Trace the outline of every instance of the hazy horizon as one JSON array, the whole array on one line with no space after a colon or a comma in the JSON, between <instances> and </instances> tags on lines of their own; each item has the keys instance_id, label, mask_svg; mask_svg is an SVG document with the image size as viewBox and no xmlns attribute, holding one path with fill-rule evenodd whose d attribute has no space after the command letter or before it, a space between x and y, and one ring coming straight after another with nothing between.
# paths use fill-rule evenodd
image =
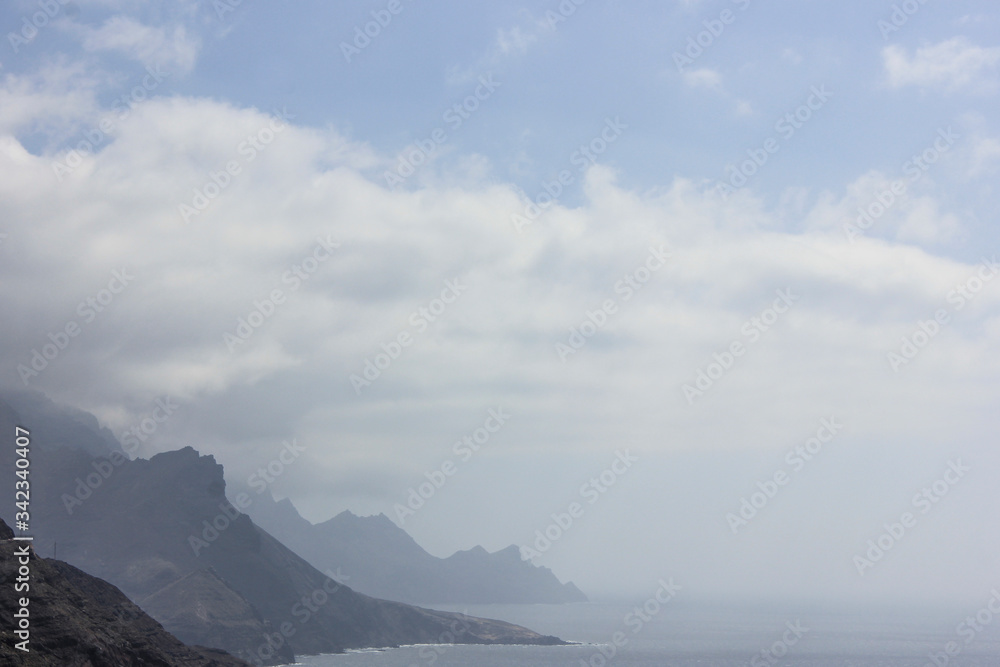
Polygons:
<instances>
[{"instance_id":1,"label":"hazy horizon","mask_svg":"<svg viewBox=\"0 0 1000 667\"><path fill-rule=\"evenodd\" d=\"M513 544L595 599L644 599L666 579L682 586L678 599L980 609L999 587L995 432L1000 385L1000 291L996 213L1000 206L1000 10L986 1L816 3L698 0L621 5L599 0L500 2L484 7L375 0L335 7L320 3L59 1L50 16L35 0L16 0L0 9L6 43L0 55L0 333L5 341L0 388L37 391L96 415L136 457L190 446L224 464L228 482L290 500L314 524L347 510L362 515L384 513L436 557L481 545L491 552Z\"/></svg>"}]
</instances>

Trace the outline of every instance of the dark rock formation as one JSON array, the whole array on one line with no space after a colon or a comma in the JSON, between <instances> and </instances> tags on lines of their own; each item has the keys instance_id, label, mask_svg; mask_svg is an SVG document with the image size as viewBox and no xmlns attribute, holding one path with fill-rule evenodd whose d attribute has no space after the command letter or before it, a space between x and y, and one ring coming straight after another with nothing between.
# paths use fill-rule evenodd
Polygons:
<instances>
[{"instance_id":1,"label":"dark rock formation","mask_svg":"<svg viewBox=\"0 0 1000 667\"><path fill-rule=\"evenodd\" d=\"M0 615L5 619L0 634L0 664L49 667L246 667L247 663L218 650L187 646L167 632L114 586L61 561L40 558L28 547L29 587L27 591L15 592L14 585L21 558L19 554L28 542L14 542L12 530L0 521ZM19 599L23 596L29 600L30 633L27 654L14 646L21 639L14 636L11 620L20 608Z\"/></svg>"},{"instance_id":2,"label":"dark rock formation","mask_svg":"<svg viewBox=\"0 0 1000 667\"><path fill-rule=\"evenodd\" d=\"M59 557L88 573L113 583L134 601L144 602L169 631L217 646L261 664L278 664L292 651L305 654L335 652L345 649L440 642L549 644L562 643L557 638L542 636L518 626L378 600L358 593L317 570L233 507L226 497L222 465L190 448L131 461L109 446L107 458L94 456L81 449L45 442L31 419L21 425L33 429L31 476L33 490L45 489L32 496L32 529L36 548L50 554L57 540ZM0 400L0 429L11 432L20 418ZM0 470L12 470L12 450L0 447ZM10 517L11 507L0 505L0 516Z\"/></svg>"}]
</instances>

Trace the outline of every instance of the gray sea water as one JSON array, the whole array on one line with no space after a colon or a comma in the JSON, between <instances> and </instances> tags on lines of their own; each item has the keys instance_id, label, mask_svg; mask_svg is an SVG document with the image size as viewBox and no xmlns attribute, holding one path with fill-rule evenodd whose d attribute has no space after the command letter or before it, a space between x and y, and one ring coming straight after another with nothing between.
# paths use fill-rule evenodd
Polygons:
<instances>
[{"instance_id":1,"label":"gray sea water","mask_svg":"<svg viewBox=\"0 0 1000 667\"><path fill-rule=\"evenodd\" d=\"M298 664L314 667L350 667L373 666L400 667L605 667L835 667L1000 667L1000 615L994 624L991 611L975 621L979 608L917 612L910 610L819 611L800 609L771 610L694 608L668 605L647 620L635 614L634 605L576 604L572 605L501 605L446 607L452 611L513 622L581 644L555 647L505 646L428 645L303 657ZM972 616L972 626L964 621Z\"/></svg>"}]
</instances>

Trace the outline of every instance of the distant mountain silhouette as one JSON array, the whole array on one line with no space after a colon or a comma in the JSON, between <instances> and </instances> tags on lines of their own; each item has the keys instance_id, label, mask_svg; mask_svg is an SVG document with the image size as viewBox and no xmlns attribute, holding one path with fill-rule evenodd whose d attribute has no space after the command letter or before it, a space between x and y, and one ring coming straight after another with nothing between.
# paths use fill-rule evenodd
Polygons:
<instances>
[{"instance_id":1,"label":"distant mountain silhouette","mask_svg":"<svg viewBox=\"0 0 1000 667\"><path fill-rule=\"evenodd\" d=\"M20 553L28 543L11 540L14 534L6 523L0 521L0 614L5 620L0 631L0 664L38 667L246 667L247 663L216 649L186 646L135 605L117 588L62 561L40 558L31 550L27 558L30 572L29 590L15 593L14 582L21 559ZM14 636L12 619L19 608L18 600L22 595L29 599L29 640L27 653L14 648L20 638Z\"/></svg>"},{"instance_id":2,"label":"distant mountain silhouette","mask_svg":"<svg viewBox=\"0 0 1000 667\"><path fill-rule=\"evenodd\" d=\"M410 535L383 514L361 518L346 510L326 522L314 525L302 517L287 498L276 503L267 491L260 494L247 492L254 502L245 510L257 523L317 568L322 570L339 568L350 577L351 586L364 593L382 598L420 604L558 603L587 601L586 596L572 583L561 583L550 569L522 560L519 550L515 545L491 554L479 546L442 559L431 555L418 545Z\"/></svg>"},{"instance_id":3,"label":"distant mountain silhouette","mask_svg":"<svg viewBox=\"0 0 1000 667\"><path fill-rule=\"evenodd\" d=\"M20 415L0 400L0 429L12 433L15 423L32 429L31 472L33 488L46 490L32 497L32 530L37 548L46 551L58 541L58 556L89 573L114 584L176 635L223 649L253 663L275 664L289 660L293 652L308 654L338 652L345 649L427 643L492 643L555 644L563 642L514 625L388 602L363 595L316 569L233 507L227 499L222 467L210 456L201 456L190 447L145 459L128 460L114 445L95 436L94 425L79 424L79 439L107 452L106 456L92 456L91 451L68 446L75 442L74 427L67 423L58 444L47 441L38 425L54 408L38 410L26 404L27 415ZM13 450L0 447L0 465L5 472L13 470ZM0 515L10 519L11 508L0 504Z\"/></svg>"},{"instance_id":4,"label":"distant mountain silhouette","mask_svg":"<svg viewBox=\"0 0 1000 667\"><path fill-rule=\"evenodd\" d=\"M124 454L121 444L109 429L101 427L96 417L90 413L73 407L57 404L40 391L17 391L5 390L1 398L14 413L30 420L33 439L38 446L49 448L65 446L81 449L94 456L109 456L114 452Z\"/></svg>"}]
</instances>

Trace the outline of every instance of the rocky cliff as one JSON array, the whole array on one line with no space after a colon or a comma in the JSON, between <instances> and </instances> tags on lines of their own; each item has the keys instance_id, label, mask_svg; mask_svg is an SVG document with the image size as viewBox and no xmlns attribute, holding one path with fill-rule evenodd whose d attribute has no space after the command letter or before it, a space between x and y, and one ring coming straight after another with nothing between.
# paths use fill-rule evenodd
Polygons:
<instances>
[{"instance_id":1,"label":"rocky cliff","mask_svg":"<svg viewBox=\"0 0 1000 667\"><path fill-rule=\"evenodd\" d=\"M11 529L0 520L0 614L5 620L0 631L0 664L37 667L247 667L247 663L218 650L187 646L166 631L115 587L64 562L38 557L26 542L14 542ZM22 638L14 636L11 621L21 608L19 602L22 597L28 600L29 623L27 653L14 647ZM22 561L28 562L27 589L16 593L14 586Z\"/></svg>"},{"instance_id":2,"label":"rocky cliff","mask_svg":"<svg viewBox=\"0 0 1000 667\"><path fill-rule=\"evenodd\" d=\"M32 497L32 531L37 549L50 554L58 541L58 556L86 572L111 582L138 604L145 604L168 629L194 641L203 641L259 664L279 664L295 654L338 652L344 649L426 643L496 643L553 644L562 642L507 623L478 619L376 599L356 592L333 574L320 572L240 512L240 495L234 494L235 507L227 498L223 469L211 456L201 456L191 447L131 461L109 446L105 457L65 444L73 441L71 432L63 444L32 440L32 488L45 490ZM0 428L6 429L21 418L8 406L0 405ZM12 470L10 448L0 448L0 469ZM0 516L9 516L9 507L0 506ZM31 416L23 424L35 430Z\"/></svg>"}]
</instances>

